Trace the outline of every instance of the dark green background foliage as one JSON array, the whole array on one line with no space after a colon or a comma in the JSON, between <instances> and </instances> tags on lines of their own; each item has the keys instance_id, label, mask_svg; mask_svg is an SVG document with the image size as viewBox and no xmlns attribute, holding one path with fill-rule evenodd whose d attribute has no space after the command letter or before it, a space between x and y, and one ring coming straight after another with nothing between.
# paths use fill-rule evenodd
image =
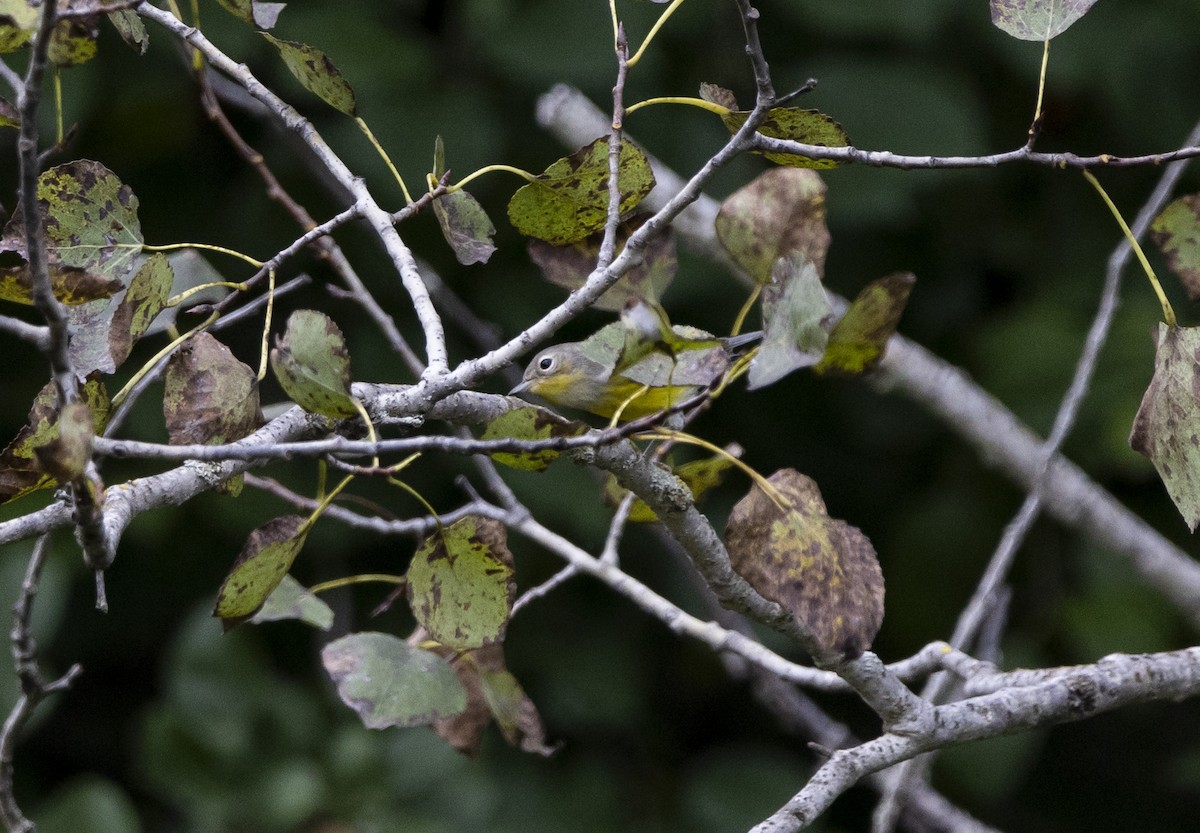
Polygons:
<instances>
[{"instance_id":1,"label":"dark green background foliage","mask_svg":"<svg viewBox=\"0 0 1200 833\"><path fill-rule=\"evenodd\" d=\"M46 661L59 670L78 660L86 671L69 694L56 696L18 748L18 797L45 831L737 831L762 818L798 789L815 764L802 739L784 733L708 651L681 641L616 595L581 578L519 613L508 630L507 659L564 748L550 761L525 756L489 735L477 761L462 759L426 730L367 731L334 697L317 661L321 640L295 622L240 628L225 637L207 611L247 531L287 509L250 489L240 499L211 495L136 519L108 576L110 615L91 611L91 579L63 535L51 561L36 621ZM997 170L906 172L851 167L828 172L829 287L852 297L868 280L905 268L919 278L900 330L961 367L1041 433L1046 430L1075 361L1118 230L1079 173L1011 165ZM876 545L887 582L887 612L875 650L890 661L946 636L1021 494L918 405L860 382L819 379L801 372L762 392L730 391L694 430L718 444L738 439L760 472L792 465L818 481L832 514L860 527ZM498 161L537 171L566 152L534 124L535 98L559 80L578 86L607 108L613 76L606 3L553 0L293 2L274 33L324 49L355 88L360 111L415 188L441 134L455 175ZM978 154L1020 146L1033 109L1041 45L1013 40L991 26L983 0L763 1L762 40L780 88L821 81L802 102L838 118L858 147L908 153ZM139 195L146 240L215 242L265 258L297 231L201 113L190 74L169 36L152 27L150 53L140 59L106 29L98 59L64 74L64 112L80 133L67 158L100 159ZM1152 704L1086 723L963 747L940 755L933 781L954 800L1000 829L1028 831L1161 831L1193 828L1200 791L1200 723L1194 705ZM1053 42L1041 149L1133 154L1174 148L1190 129L1200 68L1200 5L1191 0L1109 0ZM1005 665L1089 662L1109 652L1171 649L1195 642L1176 614L1111 554L1055 522L1039 522L1016 565ZM1114 333L1067 453L1140 515L1194 551L1150 464L1124 442L1151 368L1157 306L1142 277L1130 274ZM497 173L472 189L501 227L488 266L458 267L428 214L400 227L402 236L465 299L511 336L562 296L539 278L502 209L520 180ZM732 3L694 0L682 8L630 81L627 98L693 94L703 80L731 88L748 104L753 90ZM202 2L205 32L313 119L332 146L396 208L402 203L387 173L351 122L300 89L269 44L215 5ZM608 521L588 473L561 462L542 475L512 472L509 481L549 526L598 551ZM354 572L403 570L415 542L378 539L322 520L310 535L295 572L306 584ZM719 147L726 133L707 113L653 107L629 117L628 131L677 171L692 171ZM724 272L684 252L680 276L664 300L673 320L724 331L744 294ZM321 307L347 332L355 380L409 381L355 307L323 292L328 270L309 262L317 287L283 307ZM282 131L236 109L233 118L296 196L319 218L343 206ZM705 611L686 570L649 528L628 533L623 566L692 610ZM12 437L48 373L31 347L9 344L4 362L0 434ZM381 300L416 339L395 275L365 235L352 227L337 234ZM407 632L401 613L366 620L383 591L359 588L329 595L341 626ZM453 475L467 464L432 455L405 472L436 508L456 505ZM1132 217L1154 183L1156 169L1101 173L1114 200ZM819 830L864 829L873 798L860 788L840 800ZM559 565L514 536L518 582L530 587ZM0 550L0 604L13 600L29 543ZM166 440L161 415L146 396L125 435ZM13 206L14 133L0 133L0 203ZM723 198L766 166L748 158L719 175L712 193ZM704 506L718 526L747 484L733 476ZM355 485L400 516L424 511L396 490ZM221 336L244 360L254 363L258 334L249 325ZM622 3L631 32L642 34L661 6ZM314 467L295 463L268 471L311 493ZM865 733L876 729L846 697L829 704ZM452 359L469 357L474 345L451 324ZM578 338L608 320L595 312L564 332ZM1182 323L1195 324L1197 312L1169 285ZM108 483L153 469L109 464ZM0 511L9 518L47 496L32 496ZM248 274L237 262L214 261L233 280ZM283 399L269 380L263 402Z\"/></svg>"}]
</instances>

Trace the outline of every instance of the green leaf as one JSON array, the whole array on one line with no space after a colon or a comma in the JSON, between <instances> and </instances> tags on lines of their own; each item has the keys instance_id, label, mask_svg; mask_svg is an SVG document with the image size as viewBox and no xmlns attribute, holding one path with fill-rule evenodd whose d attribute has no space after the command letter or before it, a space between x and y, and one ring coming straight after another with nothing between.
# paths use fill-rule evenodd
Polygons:
<instances>
[{"instance_id":1,"label":"green leaf","mask_svg":"<svg viewBox=\"0 0 1200 833\"><path fill-rule=\"evenodd\" d=\"M271 29L276 25L278 17L285 7L286 3L268 2L261 2L261 0L218 0L219 4L232 14L245 22L263 29Z\"/></svg>"},{"instance_id":2,"label":"green leaf","mask_svg":"<svg viewBox=\"0 0 1200 833\"><path fill-rule=\"evenodd\" d=\"M348 635L328 644L322 651L322 663L337 687L340 698L359 715L365 726L379 729L394 726L411 726L432 724L439 719L460 713L467 705L466 693L448 662L434 653L410 646L390 634L363 632Z\"/></svg>"},{"instance_id":3,"label":"green leaf","mask_svg":"<svg viewBox=\"0 0 1200 833\"><path fill-rule=\"evenodd\" d=\"M1018 39L1034 41L1043 41L1051 39L1062 33L1089 10L1097 0L990 0L991 21L1001 30Z\"/></svg>"},{"instance_id":4,"label":"green leaf","mask_svg":"<svg viewBox=\"0 0 1200 833\"><path fill-rule=\"evenodd\" d=\"M678 264L675 241L670 226L665 226L647 240L641 262L624 275L593 304L593 308L618 311L633 301L657 302L676 276ZM554 245L535 238L529 240L528 249L530 257L539 268L547 281L571 291L582 287L597 265L602 233L598 233L566 245ZM649 215L639 214L618 226L616 254L620 254L629 236L643 224Z\"/></svg>"},{"instance_id":5,"label":"green leaf","mask_svg":"<svg viewBox=\"0 0 1200 833\"><path fill-rule=\"evenodd\" d=\"M498 642L503 638L515 590L513 578L512 556L507 547L505 526L497 521L477 516L467 516L431 535L414 554L408 572L407 595L414 615L436 641L455 650L469 650Z\"/></svg>"},{"instance_id":6,"label":"green leaf","mask_svg":"<svg viewBox=\"0 0 1200 833\"><path fill-rule=\"evenodd\" d=\"M0 454L0 503L8 502L33 491L55 485L56 479L42 470L37 461L35 449L53 442L59 437L57 403L58 399L55 384L51 382L44 386L35 398L29 416L28 422ZM92 434L102 433L111 413L111 403L103 383L91 378L83 385L80 398L87 406L92 416Z\"/></svg>"},{"instance_id":7,"label":"green leaf","mask_svg":"<svg viewBox=\"0 0 1200 833\"><path fill-rule=\"evenodd\" d=\"M509 410L487 423L481 436L483 440L510 438L524 440L540 440L555 437L579 436L589 430L588 426L577 421L568 420L544 408L533 406L528 406ZM495 452L490 455L494 461L519 470L539 472L544 470L562 453L552 448L539 451L523 453Z\"/></svg>"},{"instance_id":8,"label":"green leaf","mask_svg":"<svg viewBox=\"0 0 1200 833\"><path fill-rule=\"evenodd\" d=\"M765 334L761 348L751 363L748 376L748 388L755 389L763 387L794 371L817 363L825 353L832 311L816 267L801 254L778 260L773 271L773 282L764 288L762 302Z\"/></svg>"},{"instance_id":9,"label":"green leaf","mask_svg":"<svg viewBox=\"0 0 1200 833\"><path fill-rule=\"evenodd\" d=\"M1171 327L1160 322L1153 376L1134 420L1129 442L1132 448L1152 460L1172 500L1193 533L1200 522L1200 445L1195 441L1200 432L1200 404L1196 392L1196 381L1200 368L1200 328Z\"/></svg>"},{"instance_id":10,"label":"green leaf","mask_svg":"<svg viewBox=\"0 0 1200 833\"><path fill-rule=\"evenodd\" d=\"M161 253L155 253L148 258L131 281L128 290L114 311L109 331L109 353L116 365L120 366L128 356L133 346L150 328L154 320L165 307L170 297L174 276L169 260Z\"/></svg>"},{"instance_id":11,"label":"green leaf","mask_svg":"<svg viewBox=\"0 0 1200 833\"><path fill-rule=\"evenodd\" d=\"M50 61L60 68L74 66L84 63L94 57L98 51L99 23L98 17L61 19L53 29L48 48L47 54Z\"/></svg>"},{"instance_id":12,"label":"green leaf","mask_svg":"<svg viewBox=\"0 0 1200 833\"><path fill-rule=\"evenodd\" d=\"M1200 194L1192 194L1178 198L1166 207L1151 223L1151 236L1166 258L1169 266L1181 279L1191 300L1200 300Z\"/></svg>"},{"instance_id":13,"label":"green leaf","mask_svg":"<svg viewBox=\"0 0 1200 833\"><path fill-rule=\"evenodd\" d=\"M235 358L229 349L208 332L202 332L187 340L169 359L165 374L163 409L170 443L175 445L192 444L221 444L241 439L255 430L261 418L256 375L252 369Z\"/></svg>"},{"instance_id":14,"label":"green leaf","mask_svg":"<svg viewBox=\"0 0 1200 833\"><path fill-rule=\"evenodd\" d=\"M505 668L483 670L480 679L483 697L503 736L510 745L519 747L523 751L546 756L552 754L557 748L545 744L545 730L535 705L523 689L514 675Z\"/></svg>"},{"instance_id":15,"label":"green leaf","mask_svg":"<svg viewBox=\"0 0 1200 833\"><path fill-rule=\"evenodd\" d=\"M141 55L146 53L149 43L148 33L140 17L131 9L121 9L108 13L108 18L124 42Z\"/></svg>"},{"instance_id":16,"label":"green leaf","mask_svg":"<svg viewBox=\"0 0 1200 833\"><path fill-rule=\"evenodd\" d=\"M297 620L327 632L333 626L334 614L329 605L308 590L290 575L285 575L278 586L273 590L259 610L249 621L254 624L270 621Z\"/></svg>"},{"instance_id":17,"label":"green leaf","mask_svg":"<svg viewBox=\"0 0 1200 833\"><path fill-rule=\"evenodd\" d=\"M736 263L762 285L770 282L774 265L779 258L800 252L815 266L819 275L823 275L826 254L830 244L830 235L826 224L825 185L818 174L809 170L790 168L775 168L767 171L723 201L715 222L715 229L720 242Z\"/></svg>"},{"instance_id":18,"label":"green leaf","mask_svg":"<svg viewBox=\"0 0 1200 833\"><path fill-rule=\"evenodd\" d=\"M51 265L49 269L51 286L54 296L64 305L73 306L111 297L125 288L121 281L79 267ZM0 299L30 306L34 303L31 277L27 263L22 265L0 268Z\"/></svg>"},{"instance_id":19,"label":"green leaf","mask_svg":"<svg viewBox=\"0 0 1200 833\"><path fill-rule=\"evenodd\" d=\"M915 282L914 274L905 272L893 274L874 281L862 290L830 333L828 345L822 358L813 368L814 372L858 375L874 369L882 358L888 341L894 333Z\"/></svg>"},{"instance_id":20,"label":"green leaf","mask_svg":"<svg viewBox=\"0 0 1200 833\"><path fill-rule=\"evenodd\" d=\"M336 419L354 417L358 412L354 399L350 393L350 358L342 332L326 314L312 310L298 310L290 315L284 336L278 337L270 355L272 368L280 384L289 397L306 410Z\"/></svg>"},{"instance_id":21,"label":"green leaf","mask_svg":"<svg viewBox=\"0 0 1200 833\"><path fill-rule=\"evenodd\" d=\"M356 103L354 91L326 54L314 47L301 43L278 39L263 31L262 36L276 47L289 70L302 86L342 113L352 117L356 115Z\"/></svg>"},{"instance_id":22,"label":"green leaf","mask_svg":"<svg viewBox=\"0 0 1200 833\"><path fill-rule=\"evenodd\" d=\"M492 241L496 230L483 208L473 196L465 191L459 190L433 199L432 207L444 237L454 252L459 264L466 265L486 262L496 249ZM444 144L440 134L435 140L433 175L439 182L446 173Z\"/></svg>"},{"instance_id":23,"label":"green leaf","mask_svg":"<svg viewBox=\"0 0 1200 833\"><path fill-rule=\"evenodd\" d=\"M735 505L724 533L733 567L763 596L782 605L811 633L820 647L854 658L869 648L883 620L883 575L871 543L857 528L829 517L818 488L811 479L792 469L781 469L768 480L790 508L783 510L757 485Z\"/></svg>"},{"instance_id":24,"label":"green leaf","mask_svg":"<svg viewBox=\"0 0 1200 833\"><path fill-rule=\"evenodd\" d=\"M304 543L307 533L306 518L292 515L275 518L250 533L242 550L220 588L213 615L221 619L226 631L255 614L287 574Z\"/></svg>"},{"instance_id":25,"label":"green leaf","mask_svg":"<svg viewBox=\"0 0 1200 833\"><path fill-rule=\"evenodd\" d=\"M830 117L815 110L787 107L771 108L756 132L767 137L784 139L821 147L850 147L850 139L840 125ZM726 109L720 117L727 130L733 135L746 123L751 111L737 110L736 100L731 92L712 84L702 84L700 93L703 99ZM829 169L841 165L837 160L815 159L797 154L772 152L763 154L768 160L784 166L798 168Z\"/></svg>"},{"instance_id":26,"label":"green leaf","mask_svg":"<svg viewBox=\"0 0 1200 833\"><path fill-rule=\"evenodd\" d=\"M602 137L569 156L556 161L534 180L518 190L509 201L508 215L514 227L522 234L559 246L579 240L603 228L607 219L609 168L609 138ZM622 215L633 210L654 186L654 177L648 160L641 150L627 140L622 142L618 166L619 210Z\"/></svg>"}]
</instances>

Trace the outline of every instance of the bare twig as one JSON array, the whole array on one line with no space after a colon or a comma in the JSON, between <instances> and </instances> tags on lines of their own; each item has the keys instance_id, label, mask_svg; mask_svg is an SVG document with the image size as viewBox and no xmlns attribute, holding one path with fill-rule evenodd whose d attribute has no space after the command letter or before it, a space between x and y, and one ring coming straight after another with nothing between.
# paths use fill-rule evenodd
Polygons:
<instances>
[{"instance_id":1,"label":"bare twig","mask_svg":"<svg viewBox=\"0 0 1200 833\"><path fill-rule=\"evenodd\" d=\"M37 662L37 650L31 629L32 609L37 595L41 573L48 550L49 535L43 535L38 539L33 548L18 598L13 608L13 622L10 634L11 652L22 692L0 730L0 819L11 833L34 833L36 827L20 810L13 791L13 773L14 751L17 737L39 704L52 693L67 688L82 670L78 664L74 665L60 678L50 681L44 680Z\"/></svg>"}]
</instances>

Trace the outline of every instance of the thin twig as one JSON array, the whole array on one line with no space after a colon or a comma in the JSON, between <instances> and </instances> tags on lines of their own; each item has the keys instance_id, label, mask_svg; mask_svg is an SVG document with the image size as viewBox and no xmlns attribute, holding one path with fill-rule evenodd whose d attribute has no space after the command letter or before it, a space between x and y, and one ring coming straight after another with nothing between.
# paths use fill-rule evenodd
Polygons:
<instances>
[{"instance_id":1,"label":"thin twig","mask_svg":"<svg viewBox=\"0 0 1200 833\"><path fill-rule=\"evenodd\" d=\"M17 736L27 723L39 704L50 694L67 688L82 671L82 667L75 663L61 678L51 681L44 680L37 662L37 648L31 630L33 607L38 592L41 573L49 547L47 534L40 537L34 545L17 600L13 607L13 622L10 634L11 651L20 685L21 693L0 730L0 819L10 833L34 833L36 827L20 810L13 791L14 753Z\"/></svg>"}]
</instances>

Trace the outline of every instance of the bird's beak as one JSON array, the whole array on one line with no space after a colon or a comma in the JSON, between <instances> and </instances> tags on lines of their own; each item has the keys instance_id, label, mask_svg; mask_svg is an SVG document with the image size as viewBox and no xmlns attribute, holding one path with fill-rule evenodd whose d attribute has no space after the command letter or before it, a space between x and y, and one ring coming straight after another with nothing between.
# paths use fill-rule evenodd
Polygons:
<instances>
[{"instance_id":1,"label":"bird's beak","mask_svg":"<svg viewBox=\"0 0 1200 833\"><path fill-rule=\"evenodd\" d=\"M508 394L510 396L514 396L527 391L530 389L531 384L530 380L524 380L514 387Z\"/></svg>"}]
</instances>

